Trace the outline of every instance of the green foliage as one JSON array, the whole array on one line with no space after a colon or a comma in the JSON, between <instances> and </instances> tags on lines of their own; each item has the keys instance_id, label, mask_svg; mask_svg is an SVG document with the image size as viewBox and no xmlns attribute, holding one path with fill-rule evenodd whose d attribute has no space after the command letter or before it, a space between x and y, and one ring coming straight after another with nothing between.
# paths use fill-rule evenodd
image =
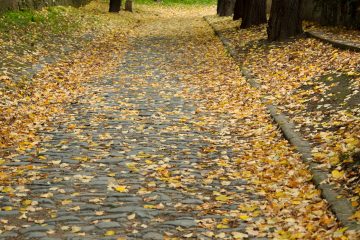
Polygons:
<instances>
[{"instance_id":1,"label":"green foliage","mask_svg":"<svg viewBox=\"0 0 360 240\"><path fill-rule=\"evenodd\" d=\"M194 5L207 5L216 4L216 0L162 0L161 3L161 4L168 5L177 4ZM156 3L154 0L132 0L137 4L151 4ZM126 0L122 0L124 1Z\"/></svg>"},{"instance_id":2,"label":"green foliage","mask_svg":"<svg viewBox=\"0 0 360 240\"><path fill-rule=\"evenodd\" d=\"M71 8L58 6L56 7L50 7L40 11L29 10L19 11L12 11L4 13L0 18L0 32L9 32L13 30L18 31L25 30L29 28L38 27L50 29L52 32L57 33L61 32L75 29L77 25L77 21L68 22L67 18L69 11L75 11Z\"/></svg>"},{"instance_id":3,"label":"green foliage","mask_svg":"<svg viewBox=\"0 0 360 240\"><path fill-rule=\"evenodd\" d=\"M27 26L32 23L35 22L43 22L45 21L45 17L41 14L39 12L27 10L28 11L18 11L8 12L3 15L1 19L0 26L0 27L4 28L9 27L14 25L19 26Z\"/></svg>"}]
</instances>

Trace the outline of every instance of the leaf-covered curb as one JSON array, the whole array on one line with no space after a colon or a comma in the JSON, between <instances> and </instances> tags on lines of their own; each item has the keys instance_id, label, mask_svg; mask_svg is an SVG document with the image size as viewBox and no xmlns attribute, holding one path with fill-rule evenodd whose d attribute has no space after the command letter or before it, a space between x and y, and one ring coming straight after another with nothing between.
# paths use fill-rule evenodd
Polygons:
<instances>
[{"instance_id":1,"label":"leaf-covered curb","mask_svg":"<svg viewBox=\"0 0 360 240\"><path fill-rule=\"evenodd\" d=\"M313 31L307 31L305 33L307 37L311 37L319 40L330 44L337 48L341 49L354 51L359 52L360 52L360 45L355 45L355 43L344 41L332 39L329 38L320 33Z\"/></svg>"},{"instance_id":2,"label":"leaf-covered curb","mask_svg":"<svg viewBox=\"0 0 360 240\"><path fill-rule=\"evenodd\" d=\"M296 149L301 155L302 160L309 166L309 169L313 176L312 179L317 188L321 190L323 198L328 202L333 212L342 225L352 230L360 230L360 224L354 221L348 219L355 213L355 209L347 199L342 197L338 191L331 185L326 183L328 173L319 169L320 165L312 160L311 147L310 143L303 138L300 133L296 132L293 123L290 122L287 116L280 112L275 105L267 104L265 105L271 116L278 125L285 137ZM210 25L216 35L217 35L224 45L230 56L236 59L237 52L232 48L227 39L223 36L221 32L217 31L213 25L208 19L207 17L204 17L205 21ZM249 70L241 67L241 71L243 75L252 87L259 88L259 84ZM330 43L337 47L339 46L348 47L347 49L356 50L350 48L352 47L358 49L355 51L360 51L360 48L353 46L349 46L344 43L323 38L319 39ZM261 101L266 102L266 100L263 96Z\"/></svg>"}]
</instances>

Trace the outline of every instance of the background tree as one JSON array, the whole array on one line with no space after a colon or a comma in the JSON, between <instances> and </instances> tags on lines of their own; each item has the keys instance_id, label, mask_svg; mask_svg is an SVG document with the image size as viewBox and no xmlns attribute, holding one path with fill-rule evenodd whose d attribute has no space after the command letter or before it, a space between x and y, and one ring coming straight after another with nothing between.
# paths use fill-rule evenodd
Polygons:
<instances>
[{"instance_id":1,"label":"background tree","mask_svg":"<svg viewBox=\"0 0 360 240\"><path fill-rule=\"evenodd\" d=\"M245 0L236 0L234 8L234 11L233 20L237 20L243 17L244 16Z\"/></svg>"},{"instance_id":2,"label":"background tree","mask_svg":"<svg viewBox=\"0 0 360 240\"><path fill-rule=\"evenodd\" d=\"M233 13L234 12L235 0L218 0L217 5L217 14L220 16L231 16Z\"/></svg>"},{"instance_id":3,"label":"background tree","mask_svg":"<svg viewBox=\"0 0 360 240\"><path fill-rule=\"evenodd\" d=\"M133 1L131 0L126 0L125 5L125 10L131 12L133 12Z\"/></svg>"},{"instance_id":4,"label":"background tree","mask_svg":"<svg viewBox=\"0 0 360 240\"><path fill-rule=\"evenodd\" d=\"M254 25L258 25L267 22L266 13L266 0L253 0L249 1L245 1L243 8L244 8L243 12L242 21L240 28L246 28L250 27Z\"/></svg>"},{"instance_id":5,"label":"background tree","mask_svg":"<svg viewBox=\"0 0 360 240\"><path fill-rule=\"evenodd\" d=\"M109 12L119 12L121 9L121 0L110 0Z\"/></svg>"},{"instance_id":6,"label":"background tree","mask_svg":"<svg viewBox=\"0 0 360 240\"><path fill-rule=\"evenodd\" d=\"M302 4L302 0L273 0L272 3L270 17L267 31L268 33L268 39L271 41L284 40L290 37L298 35L303 33L302 24L301 12Z\"/></svg>"},{"instance_id":7,"label":"background tree","mask_svg":"<svg viewBox=\"0 0 360 240\"><path fill-rule=\"evenodd\" d=\"M323 25L330 25L334 26L339 25L356 28L360 29L360 0L316 0L316 7L320 12L320 23Z\"/></svg>"}]
</instances>

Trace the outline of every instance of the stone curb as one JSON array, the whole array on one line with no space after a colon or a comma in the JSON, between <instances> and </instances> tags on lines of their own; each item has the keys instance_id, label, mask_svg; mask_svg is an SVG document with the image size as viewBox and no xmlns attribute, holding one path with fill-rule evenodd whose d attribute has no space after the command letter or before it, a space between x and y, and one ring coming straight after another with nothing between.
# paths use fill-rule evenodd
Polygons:
<instances>
[{"instance_id":1,"label":"stone curb","mask_svg":"<svg viewBox=\"0 0 360 240\"><path fill-rule=\"evenodd\" d=\"M320 169L320 165L313 161L311 151L311 144L303 138L300 133L295 131L295 127L288 117L279 111L275 105L270 105L266 104L266 107L270 114L281 130L286 139L293 145L300 154L303 162L307 164L313 177L312 180L317 188L321 190L322 196L329 204L331 209L339 221L344 227L348 227L349 230L355 230L360 231L360 224L354 221L348 219L355 213L355 209L347 199L342 197L338 191L331 185L327 183L328 175L329 173ZM205 21L209 24L215 33L220 39L231 57L236 59L236 51L231 46L226 38L222 34L222 33L216 30L207 17L204 17ZM260 85L248 69L241 67L242 74L253 88L260 88ZM266 102L266 97L261 97L262 102Z\"/></svg>"},{"instance_id":2,"label":"stone curb","mask_svg":"<svg viewBox=\"0 0 360 240\"><path fill-rule=\"evenodd\" d=\"M348 42L339 40L335 40L327 38L323 35L317 32L313 31L308 31L304 33L307 37L311 37L332 45L337 48L345 50L349 50L353 51L360 52L360 43L359 45L355 45Z\"/></svg>"}]
</instances>

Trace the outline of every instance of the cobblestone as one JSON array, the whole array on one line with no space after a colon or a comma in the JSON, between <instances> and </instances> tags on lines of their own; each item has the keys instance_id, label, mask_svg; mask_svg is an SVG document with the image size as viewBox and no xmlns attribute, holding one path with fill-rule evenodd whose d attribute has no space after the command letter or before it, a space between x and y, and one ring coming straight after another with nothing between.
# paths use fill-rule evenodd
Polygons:
<instances>
[{"instance_id":1,"label":"cobblestone","mask_svg":"<svg viewBox=\"0 0 360 240\"><path fill-rule=\"evenodd\" d=\"M27 191L14 198L2 198L17 207L26 199L31 199L38 204L29 203L27 215L23 220L19 211L0 211L0 218L19 227L1 232L0 239L25 238L45 239L117 239L125 236L129 239L164 239L165 235L183 239L214 239L205 237L203 227L211 222L214 234L223 230L216 225L231 217L231 212L239 207L243 200L254 199L259 207L265 202L264 197L246 188L249 183L239 175L228 184L224 176L218 179L206 178L215 172L219 175L229 170L226 165L219 169L219 161L223 158L230 159L233 150L224 143L215 146L214 142L222 140L220 133L223 129L222 123L203 130L199 124L199 119L205 119L217 113L209 111L197 112L201 100L186 99L178 93L183 91L184 85L179 79L184 73L182 69L174 70L173 66L180 59L175 50L180 48L176 35L131 37L129 49L119 63L116 73L93 81L87 85L91 94L70 107L67 112L68 120L54 119L55 130L41 132L44 141L38 144L38 149L47 149L42 155L48 160L33 160L41 167L38 171L46 179L39 179L26 186ZM226 227L228 232L244 230L245 223L237 219ZM233 196L221 196L224 189L242 197L232 199ZM48 226L24 226L30 223L48 224ZM27 152L23 157L35 158L33 152ZM227 122L227 115L218 116L221 121ZM196 66L185 66L195 72L199 70ZM194 21L202 27L206 26L205 22ZM155 23L149 23L148 28L157 27ZM115 232L109 232L115 236L104 236L110 230ZM208 64L199 60L199 66ZM229 139L236 138L229 133ZM201 213L200 209L210 209ZM188 50L189 57L194 53ZM224 197L215 201L217 196ZM29 164L21 161L17 164ZM263 214L259 211L259 220ZM171 30L172 25L165 25ZM186 182L182 177L187 176ZM52 163L61 160L61 163Z\"/></svg>"}]
</instances>

